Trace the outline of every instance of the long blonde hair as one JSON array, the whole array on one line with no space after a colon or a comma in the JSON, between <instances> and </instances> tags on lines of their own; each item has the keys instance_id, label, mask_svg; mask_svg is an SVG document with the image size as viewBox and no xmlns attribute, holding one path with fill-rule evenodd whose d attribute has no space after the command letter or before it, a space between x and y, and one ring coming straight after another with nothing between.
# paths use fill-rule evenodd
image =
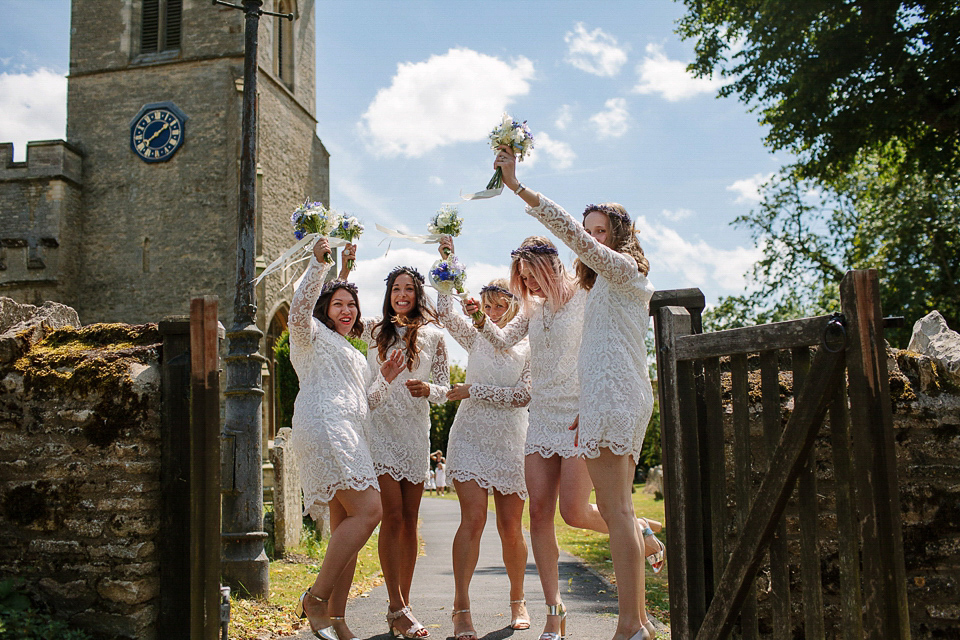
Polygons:
<instances>
[{"instance_id":1,"label":"long blonde hair","mask_svg":"<svg viewBox=\"0 0 960 640\"><path fill-rule=\"evenodd\" d=\"M537 280L546 297L546 302L555 312L571 299L575 292L575 284L560 259L555 245L547 238L540 236L530 236L523 241L520 247L511 253L512 259L510 277L511 290L519 294L525 314L531 311L532 297L521 275L522 264L526 264Z\"/></svg>"},{"instance_id":2,"label":"long blonde hair","mask_svg":"<svg viewBox=\"0 0 960 640\"><path fill-rule=\"evenodd\" d=\"M625 208L617 203L602 203L598 205L588 205L585 209L583 215L584 224L588 213L597 212L605 215L609 222L609 230L607 246L621 253L633 257L641 274L648 275L650 266L637 237L635 226ZM586 290L590 290L594 286L598 273L578 259L575 262L575 270L580 287Z\"/></svg>"}]
</instances>

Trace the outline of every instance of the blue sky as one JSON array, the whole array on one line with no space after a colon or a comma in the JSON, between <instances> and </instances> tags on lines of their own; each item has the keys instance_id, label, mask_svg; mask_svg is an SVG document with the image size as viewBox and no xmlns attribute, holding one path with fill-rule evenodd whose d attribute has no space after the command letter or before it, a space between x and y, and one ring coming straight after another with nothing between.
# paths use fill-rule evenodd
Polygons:
<instances>
[{"instance_id":1,"label":"blue sky","mask_svg":"<svg viewBox=\"0 0 960 640\"><path fill-rule=\"evenodd\" d=\"M492 173L492 153L485 138L503 111L528 122L536 139L532 157L520 165L520 180L577 214L590 202L618 201L634 216L651 265L651 279L658 289L701 287L709 301L743 291L745 273L759 254L747 232L729 224L757 204L757 185L784 162L762 147L763 129L739 101L716 98L717 82L693 79L683 69L692 60L693 42L683 42L672 32L684 6L668 0L479 2L371 0L322 0L317 2L317 132L331 154L331 206L361 219L366 224L355 277L363 290L362 307L370 314L381 307L383 276L396 264L412 264L425 271L437 256L434 248L395 240L391 243L373 228L374 222L413 233L426 233L426 223L442 203L457 202L459 193L482 189ZM64 137L70 10L68 0L2 0L4 17L0 41L0 142L15 142L15 157L22 160L26 141ZM460 204L465 223L456 251L467 266L471 291L508 270L509 253L525 236L547 232L524 212L519 199L509 193L494 199ZM560 251L570 264L570 251Z\"/></svg>"}]
</instances>

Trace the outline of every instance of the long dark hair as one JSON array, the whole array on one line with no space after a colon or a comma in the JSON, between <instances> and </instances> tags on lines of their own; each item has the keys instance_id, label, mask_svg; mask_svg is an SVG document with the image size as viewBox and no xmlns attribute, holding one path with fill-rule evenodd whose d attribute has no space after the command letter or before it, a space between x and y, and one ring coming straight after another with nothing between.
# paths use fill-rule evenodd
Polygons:
<instances>
[{"instance_id":1,"label":"long dark hair","mask_svg":"<svg viewBox=\"0 0 960 640\"><path fill-rule=\"evenodd\" d=\"M648 275L650 266L636 235L636 229L629 215L624 207L617 203L604 203L597 205L588 205L585 209L583 215L584 224L588 214L595 212L604 214L609 222L608 246L616 251L633 257L637 264L639 272L644 275ZM597 277L597 273L577 258L575 268L580 287L589 291L594 285Z\"/></svg>"},{"instance_id":2,"label":"long dark hair","mask_svg":"<svg viewBox=\"0 0 960 640\"><path fill-rule=\"evenodd\" d=\"M356 305L357 310L357 314L355 322L348 335L357 338L361 336L363 332L363 324L361 318L360 304L358 297L358 291L356 285L342 280L334 280L324 284L321 294L313 310L313 316L330 329L336 332L336 327L335 323L329 316L329 307L334 293L339 289L345 289L350 293Z\"/></svg>"},{"instance_id":3,"label":"long dark hair","mask_svg":"<svg viewBox=\"0 0 960 640\"><path fill-rule=\"evenodd\" d=\"M386 289L382 312L382 320L373 327L372 334L377 346L379 361L384 362L387 358L390 348L399 342L398 326L406 327L406 350L405 357L408 370L412 371L419 363L419 350L417 343L419 329L429 323L439 324L437 313L429 299L425 296L424 277L413 267L400 266L391 271L386 280ZM409 276L413 282L415 293L415 305L402 319L394 313L391 303L391 291L397 278L404 274Z\"/></svg>"}]
</instances>

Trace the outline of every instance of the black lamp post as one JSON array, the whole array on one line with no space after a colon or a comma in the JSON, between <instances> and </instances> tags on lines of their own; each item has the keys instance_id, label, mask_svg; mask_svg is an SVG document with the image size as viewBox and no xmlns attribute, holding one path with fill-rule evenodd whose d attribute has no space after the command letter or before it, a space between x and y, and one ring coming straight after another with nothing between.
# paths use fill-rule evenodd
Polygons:
<instances>
[{"instance_id":1,"label":"black lamp post","mask_svg":"<svg viewBox=\"0 0 960 640\"><path fill-rule=\"evenodd\" d=\"M213 0L213 5L222 5L242 10L245 15L245 36L241 166L238 217L236 294L234 304L234 322L227 334L229 344L225 367L227 384L223 436L223 447L226 460L232 462L232 469L227 466L223 469L222 521L221 526L223 580L236 594L253 597L267 597L269 593L269 561L264 551L263 506L261 433L263 392L261 384L261 369L265 358L258 353L263 332L256 326L256 300L253 282L255 275L255 242L257 103L257 57L259 17L264 14L293 19L293 14L279 14L261 10L262 0L242 0L242 5Z\"/></svg>"}]
</instances>

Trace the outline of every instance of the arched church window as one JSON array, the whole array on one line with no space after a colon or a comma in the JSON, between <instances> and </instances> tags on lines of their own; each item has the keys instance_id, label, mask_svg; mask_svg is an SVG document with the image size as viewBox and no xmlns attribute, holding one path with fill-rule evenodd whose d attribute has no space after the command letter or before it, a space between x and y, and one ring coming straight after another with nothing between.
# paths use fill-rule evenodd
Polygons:
<instances>
[{"instance_id":1,"label":"arched church window","mask_svg":"<svg viewBox=\"0 0 960 640\"><path fill-rule=\"evenodd\" d=\"M141 53L152 53L179 49L181 45L182 13L182 0L143 0L141 31Z\"/></svg>"},{"instance_id":2,"label":"arched church window","mask_svg":"<svg viewBox=\"0 0 960 640\"><path fill-rule=\"evenodd\" d=\"M288 87L292 89L294 85L294 21L283 18L275 17L275 26L274 73ZM276 5L276 13L296 13L295 3L291 0L279 0Z\"/></svg>"}]
</instances>

